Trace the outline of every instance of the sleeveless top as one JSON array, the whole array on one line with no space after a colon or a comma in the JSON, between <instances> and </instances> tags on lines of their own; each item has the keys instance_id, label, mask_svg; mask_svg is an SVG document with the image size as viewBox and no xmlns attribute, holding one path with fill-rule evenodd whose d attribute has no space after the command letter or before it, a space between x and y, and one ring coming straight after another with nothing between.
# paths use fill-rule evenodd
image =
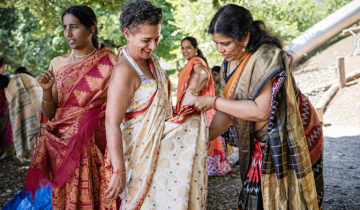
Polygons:
<instances>
[{"instance_id":1,"label":"sleeveless top","mask_svg":"<svg viewBox=\"0 0 360 210\"><path fill-rule=\"evenodd\" d=\"M157 83L155 79L147 79L139 67L133 59L127 54L126 50L122 47L122 53L125 57L130 63L136 71L138 75L139 75L141 80L141 84L139 88L135 91L134 95L127 110L127 113L134 112L141 110L143 110L148 104L151 99L157 88Z\"/></svg>"}]
</instances>

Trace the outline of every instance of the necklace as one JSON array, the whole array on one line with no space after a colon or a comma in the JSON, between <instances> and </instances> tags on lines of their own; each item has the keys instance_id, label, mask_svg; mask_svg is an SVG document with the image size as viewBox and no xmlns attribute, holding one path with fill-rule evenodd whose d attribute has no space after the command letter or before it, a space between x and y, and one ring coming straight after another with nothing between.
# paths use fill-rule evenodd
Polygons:
<instances>
[{"instance_id":1,"label":"necklace","mask_svg":"<svg viewBox=\"0 0 360 210\"><path fill-rule=\"evenodd\" d=\"M73 62L75 62L75 58L79 59L83 59L88 57L94 54L97 50L96 48L93 48L92 52L88 53L90 54L84 55L76 55L73 49L71 52Z\"/></svg>"}]
</instances>

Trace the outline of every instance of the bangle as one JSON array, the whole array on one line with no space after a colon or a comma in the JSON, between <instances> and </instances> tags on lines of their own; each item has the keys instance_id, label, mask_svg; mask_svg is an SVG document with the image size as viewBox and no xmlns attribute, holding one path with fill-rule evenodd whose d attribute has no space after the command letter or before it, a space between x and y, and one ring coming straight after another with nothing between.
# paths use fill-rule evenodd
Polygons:
<instances>
[{"instance_id":1,"label":"bangle","mask_svg":"<svg viewBox=\"0 0 360 210\"><path fill-rule=\"evenodd\" d=\"M201 94L201 90L197 92L194 91L196 90L192 91L192 94L195 96L199 96Z\"/></svg>"},{"instance_id":2,"label":"bangle","mask_svg":"<svg viewBox=\"0 0 360 210\"><path fill-rule=\"evenodd\" d=\"M126 172L126 170L122 170L124 171L112 171L113 174L121 174Z\"/></svg>"},{"instance_id":3,"label":"bangle","mask_svg":"<svg viewBox=\"0 0 360 210\"><path fill-rule=\"evenodd\" d=\"M54 101L52 100L42 100L43 103L47 104L54 103Z\"/></svg>"},{"instance_id":4,"label":"bangle","mask_svg":"<svg viewBox=\"0 0 360 210\"><path fill-rule=\"evenodd\" d=\"M215 96L214 100L213 98L212 108L216 109L215 106L216 101L219 97L220 96Z\"/></svg>"}]
</instances>

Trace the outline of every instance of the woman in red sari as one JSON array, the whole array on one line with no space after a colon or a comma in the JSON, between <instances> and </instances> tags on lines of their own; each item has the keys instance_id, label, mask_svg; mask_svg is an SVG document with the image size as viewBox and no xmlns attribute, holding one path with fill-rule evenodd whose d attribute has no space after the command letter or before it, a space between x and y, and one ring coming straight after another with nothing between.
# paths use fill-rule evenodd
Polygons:
<instances>
[{"instance_id":1,"label":"woman in red sari","mask_svg":"<svg viewBox=\"0 0 360 210\"><path fill-rule=\"evenodd\" d=\"M117 60L115 54L107 48L99 44L97 37L97 23L95 14L92 9L86 6L73 6L64 11L62 17L65 38L72 50L71 52L53 59L50 64L49 70L40 74L38 81L43 89L42 110L49 120L45 125L44 132L40 138L29 168L25 183L25 189L33 194L40 187L47 185L52 185L52 199L53 209L99 209L100 187L100 173L103 162L103 155L106 143L104 123L104 113L108 84L112 69Z\"/></svg>"}]
</instances>

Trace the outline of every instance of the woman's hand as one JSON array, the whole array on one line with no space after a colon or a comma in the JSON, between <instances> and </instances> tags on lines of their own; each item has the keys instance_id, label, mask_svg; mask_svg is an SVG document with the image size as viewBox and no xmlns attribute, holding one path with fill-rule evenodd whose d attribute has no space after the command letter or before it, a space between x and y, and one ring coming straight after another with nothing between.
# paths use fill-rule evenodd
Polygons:
<instances>
[{"instance_id":1,"label":"woman's hand","mask_svg":"<svg viewBox=\"0 0 360 210\"><path fill-rule=\"evenodd\" d=\"M52 71L50 70L46 71L41 73L40 74L37 80L40 86L45 90L51 90L51 89L55 82L55 77Z\"/></svg>"},{"instance_id":2,"label":"woman's hand","mask_svg":"<svg viewBox=\"0 0 360 210\"><path fill-rule=\"evenodd\" d=\"M190 105L193 105L197 110L202 111L207 111L212 108L213 104L213 100L215 99L215 96L205 95L203 96L193 96L192 101L191 99Z\"/></svg>"},{"instance_id":3,"label":"woman's hand","mask_svg":"<svg viewBox=\"0 0 360 210\"><path fill-rule=\"evenodd\" d=\"M110 184L108 188L105 192L106 195L107 193L107 198L113 200L114 200L118 199L120 194L125 190L126 180L126 173L113 173L112 178L111 176Z\"/></svg>"}]
</instances>

